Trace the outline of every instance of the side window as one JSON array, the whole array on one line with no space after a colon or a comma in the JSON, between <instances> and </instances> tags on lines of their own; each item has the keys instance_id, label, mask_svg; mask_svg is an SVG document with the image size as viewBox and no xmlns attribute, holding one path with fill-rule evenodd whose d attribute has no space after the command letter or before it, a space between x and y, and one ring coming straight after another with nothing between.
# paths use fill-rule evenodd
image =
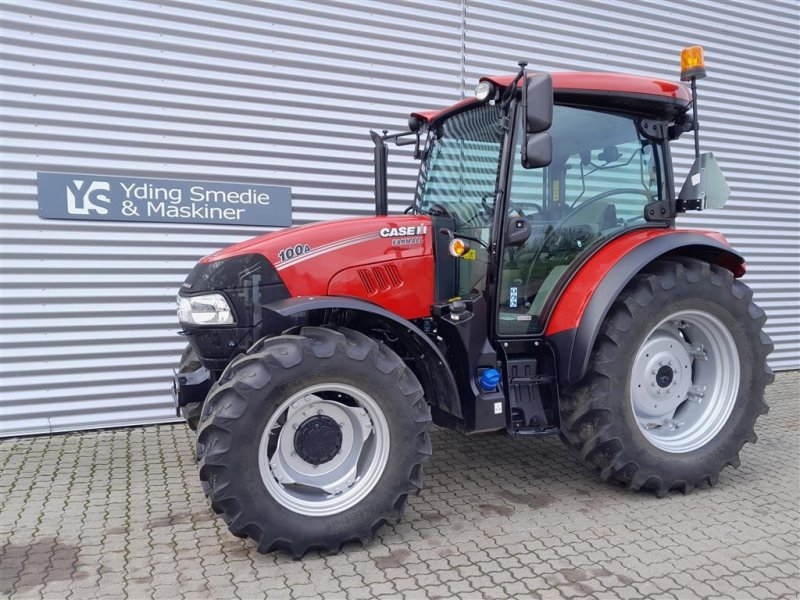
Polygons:
<instances>
[{"instance_id":1,"label":"side window","mask_svg":"<svg viewBox=\"0 0 800 600\"><path fill-rule=\"evenodd\" d=\"M635 139L630 141L599 148L588 148L567 157L564 170L564 198L565 210L576 212L576 222L582 221L588 224L598 224L602 228L608 228L643 219L643 209L645 204L652 202L658 197L659 175L656 168L655 148L652 144ZM598 204L595 210L589 209L589 204Z\"/></svg>"}]
</instances>

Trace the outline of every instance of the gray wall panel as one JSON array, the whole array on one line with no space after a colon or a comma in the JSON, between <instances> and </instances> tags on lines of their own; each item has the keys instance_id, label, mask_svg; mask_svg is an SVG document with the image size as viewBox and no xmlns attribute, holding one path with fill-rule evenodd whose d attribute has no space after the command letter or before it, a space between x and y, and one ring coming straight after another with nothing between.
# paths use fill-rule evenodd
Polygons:
<instances>
[{"instance_id":1,"label":"gray wall panel","mask_svg":"<svg viewBox=\"0 0 800 600\"><path fill-rule=\"evenodd\" d=\"M174 316L174 294L198 257L264 231L253 227L40 220L37 215L35 172L57 171L292 185L295 224L372 213L371 129L401 129L410 110L442 107L471 92L479 74L511 72L519 57L548 70L588 69L644 73L675 79L679 49L691 43L705 44L710 77L700 84L704 147L716 151L735 193L725 211L684 219L689 225L719 228L748 256L748 281L769 313L769 331L778 345L772 361L776 368L798 367L798 287L797 6L794 2L521 2L470 0L208 2L8 0L2 2L1 106L3 161L0 201L2 212L2 308L0 436L163 421L171 418L168 393L170 372L182 347ZM392 210L401 210L411 198L417 168L408 148L391 150L389 191ZM688 139L676 153L680 172L692 158ZM699 25L686 24L685 13L697 15Z\"/></svg>"}]
</instances>

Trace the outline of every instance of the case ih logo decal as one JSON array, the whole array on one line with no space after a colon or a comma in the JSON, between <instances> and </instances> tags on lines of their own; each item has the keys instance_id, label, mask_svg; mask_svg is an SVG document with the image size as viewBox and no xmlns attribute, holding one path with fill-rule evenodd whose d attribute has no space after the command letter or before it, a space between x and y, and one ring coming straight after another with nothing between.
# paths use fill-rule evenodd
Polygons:
<instances>
[{"instance_id":1,"label":"case ih logo decal","mask_svg":"<svg viewBox=\"0 0 800 600\"><path fill-rule=\"evenodd\" d=\"M423 224L415 226L408 226L391 228L387 227L381 229L379 233L381 237L391 237L414 236L426 235L427 231L427 225Z\"/></svg>"},{"instance_id":2,"label":"case ih logo decal","mask_svg":"<svg viewBox=\"0 0 800 600\"><path fill-rule=\"evenodd\" d=\"M292 222L291 211L291 190L287 187L211 182L138 178L55 173L37 173L39 213L40 218L127 221L198 223L273 226L290 226Z\"/></svg>"},{"instance_id":3,"label":"case ih logo decal","mask_svg":"<svg viewBox=\"0 0 800 600\"><path fill-rule=\"evenodd\" d=\"M382 238L392 238L392 246L408 246L422 244L424 240L423 236L427 233L428 228L426 224L422 224L414 226L407 226L391 228L382 228L379 233Z\"/></svg>"}]
</instances>

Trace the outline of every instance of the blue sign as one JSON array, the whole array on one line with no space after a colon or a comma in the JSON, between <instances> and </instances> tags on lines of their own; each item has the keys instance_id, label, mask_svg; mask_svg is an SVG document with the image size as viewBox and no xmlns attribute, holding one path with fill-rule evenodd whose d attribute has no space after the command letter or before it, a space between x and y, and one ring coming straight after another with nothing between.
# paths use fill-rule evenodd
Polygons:
<instances>
[{"instance_id":1,"label":"blue sign","mask_svg":"<svg viewBox=\"0 0 800 600\"><path fill-rule=\"evenodd\" d=\"M39 172L37 176L39 214L40 218L183 223L275 226L288 226L292 225L291 200L291 188L282 186L107 176Z\"/></svg>"}]
</instances>

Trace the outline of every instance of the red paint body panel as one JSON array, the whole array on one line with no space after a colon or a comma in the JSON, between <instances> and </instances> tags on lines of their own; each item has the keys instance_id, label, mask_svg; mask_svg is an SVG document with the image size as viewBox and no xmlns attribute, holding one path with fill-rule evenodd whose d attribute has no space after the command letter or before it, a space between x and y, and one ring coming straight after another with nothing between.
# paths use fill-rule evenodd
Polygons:
<instances>
[{"instance_id":1,"label":"red paint body panel","mask_svg":"<svg viewBox=\"0 0 800 600\"><path fill-rule=\"evenodd\" d=\"M328 295L339 295L359 297L379 305L404 318L409 319L430 316L430 309L434 296L434 260L432 254L413 258L407 258L366 266L354 267L340 271L329 281Z\"/></svg>"},{"instance_id":2,"label":"red paint body panel","mask_svg":"<svg viewBox=\"0 0 800 600\"><path fill-rule=\"evenodd\" d=\"M614 73L590 72L557 72L552 74L554 91L591 91L627 94L638 94L650 96L659 96L669 99L683 100L687 102L691 102L691 93L688 87L683 84L642 76ZM500 87L507 87L514 79L513 74L504 76L490 76L482 77L480 81L489 81ZM521 81L517 84L521 86Z\"/></svg>"},{"instance_id":3,"label":"red paint body panel","mask_svg":"<svg viewBox=\"0 0 800 600\"><path fill-rule=\"evenodd\" d=\"M604 277L625 254L643 243L660 236L686 232L706 235L728 245L727 240L719 232L696 230L659 229L649 229L641 231L635 231L611 241L587 261L574 276L563 292L547 324L545 335L550 336L566 330L577 328L593 294Z\"/></svg>"},{"instance_id":4,"label":"red paint body panel","mask_svg":"<svg viewBox=\"0 0 800 600\"><path fill-rule=\"evenodd\" d=\"M371 217L316 223L270 233L223 249L202 259L201 262L209 262L244 254L262 254L274 265L292 296L347 295L373 302L407 319L429 316L434 297L434 278L433 231L429 216L401 216ZM370 270L378 266L382 267L384 277L393 285L379 287L373 294L366 288L359 270ZM383 230L385 234L402 227L419 228L419 232L412 235L380 236ZM307 244L309 250L281 260L280 252L300 246L303 250ZM381 274L371 273L365 276L369 282L370 275L377 282ZM401 243L410 240L414 243Z\"/></svg>"},{"instance_id":5,"label":"red paint body panel","mask_svg":"<svg viewBox=\"0 0 800 600\"><path fill-rule=\"evenodd\" d=\"M683 84L641 76L612 73L584 72L556 72L551 74L555 92L577 91L598 92L652 96L689 103L691 99L691 93L688 87ZM432 122L460 109L464 106L479 102L474 98L467 98L457 103L440 110L415 112L411 114L427 122ZM504 75L502 76L484 76L479 81L489 81L499 87L508 87L516 75Z\"/></svg>"}]
</instances>

